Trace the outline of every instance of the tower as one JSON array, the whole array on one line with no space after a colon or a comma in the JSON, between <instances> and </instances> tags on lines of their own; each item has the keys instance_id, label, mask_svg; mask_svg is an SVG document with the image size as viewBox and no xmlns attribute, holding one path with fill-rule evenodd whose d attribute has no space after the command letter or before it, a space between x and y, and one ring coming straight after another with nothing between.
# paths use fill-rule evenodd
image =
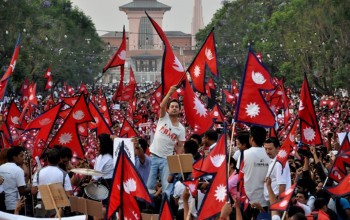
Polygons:
<instances>
[{"instance_id":1,"label":"tower","mask_svg":"<svg viewBox=\"0 0 350 220\"><path fill-rule=\"evenodd\" d=\"M195 35L200 29L204 27L203 17L202 10L202 0L194 0L193 12L193 16L191 26L192 43L192 47L195 47L196 45Z\"/></svg>"},{"instance_id":2,"label":"tower","mask_svg":"<svg viewBox=\"0 0 350 220\"><path fill-rule=\"evenodd\" d=\"M153 27L146 15L145 10L161 27L162 25L163 16L165 12L170 10L171 7L159 2L156 0L134 0L129 3L119 7L119 10L125 12L127 15L129 23L129 38L128 45L130 51L134 50L151 49L161 49L162 44L157 34L153 32Z\"/></svg>"}]
</instances>

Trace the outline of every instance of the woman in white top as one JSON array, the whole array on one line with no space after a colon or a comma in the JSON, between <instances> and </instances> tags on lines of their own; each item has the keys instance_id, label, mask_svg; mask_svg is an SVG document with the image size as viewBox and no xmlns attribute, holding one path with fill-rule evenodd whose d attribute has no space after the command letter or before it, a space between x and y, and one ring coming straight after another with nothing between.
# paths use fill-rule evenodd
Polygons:
<instances>
[{"instance_id":1,"label":"woman in white top","mask_svg":"<svg viewBox=\"0 0 350 220\"><path fill-rule=\"evenodd\" d=\"M94 170L99 171L103 173L103 177L92 176L93 180L98 180L102 177L101 183L107 187L109 190L111 187L112 181L114 168L113 157L112 158L113 152L113 140L111 139L109 134L100 134L98 137L99 144L98 145L98 149L99 155L96 159L96 161L94 165Z\"/></svg>"}]
</instances>

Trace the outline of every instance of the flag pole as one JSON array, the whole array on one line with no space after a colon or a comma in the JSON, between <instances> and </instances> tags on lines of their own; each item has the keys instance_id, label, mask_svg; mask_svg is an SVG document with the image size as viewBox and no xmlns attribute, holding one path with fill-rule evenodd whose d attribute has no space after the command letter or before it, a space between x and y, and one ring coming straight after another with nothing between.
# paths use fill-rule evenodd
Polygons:
<instances>
[{"instance_id":1,"label":"flag pole","mask_svg":"<svg viewBox=\"0 0 350 220\"><path fill-rule=\"evenodd\" d=\"M229 155L227 167L227 175L229 179L229 175L230 163L231 159L232 147L233 146L230 146L229 152L228 156ZM233 144L232 143L235 131L235 121L233 124L231 136L231 145Z\"/></svg>"}]
</instances>

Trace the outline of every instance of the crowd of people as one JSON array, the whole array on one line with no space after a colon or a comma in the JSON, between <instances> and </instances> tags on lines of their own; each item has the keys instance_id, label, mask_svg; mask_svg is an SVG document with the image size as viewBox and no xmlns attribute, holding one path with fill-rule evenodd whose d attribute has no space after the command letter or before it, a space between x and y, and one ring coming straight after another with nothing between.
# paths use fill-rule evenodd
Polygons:
<instances>
[{"instance_id":1,"label":"crowd of people","mask_svg":"<svg viewBox=\"0 0 350 220\"><path fill-rule=\"evenodd\" d=\"M279 138L271 137L265 128L233 123L234 106L229 104L222 105L228 129L225 130L223 125L217 125L201 135L197 134L186 122L182 108L182 98L172 99L173 95L178 90L174 85L161 101L158 110L154 111L154 105L149 98L154 90L154 85L142 85L136 95L138 99L135 115L142 115L143 126L134 124L139 136L132 138L135 155L135 166L153 198L154 205L139 201L139 206L142 212L159 214L164 193L168 196L175 219L195 219L212 180L212 175L205 175L200 178L197 197L190 196L189 189L181 182L191 179L191 173L173 174L169 172L167 157L174 154L189 153L193 155L194 162L207 155L215 148L220 135L227 135L227 145L229 149L229 172L227 189L229 193L228 203L224 205L217 217L221 219L282 219L282 212L270 210L270 205L281 200L281 195L296 184L288 209L285 216L290 219L306 219L323 215L330 219L350 219L350 204L348 196L334 197L323 187L335 185L335 181L327 177L341 146L337 134L350 131L350 100L346 90L338 90L331 96L318 94L315 90L312 95L323 139L323 146L308 146L308 153L298 151L297 146L284 167L275 160L287 133L288 127L283 121L283 111L276 109L276 115L279 126L277 132ZM109 99L114 135L102 134L95 138L94 142L85 142L95 146L92 157L76 159L72 150L64 146L57 146L45 151L34 170L31 161L26 159L26 153L31 150L21 146L14 146L8 149L2 148L0 156L0 211L15 214L39 217L51 217L56 215L55 210L48 211L44 208L38 186L53 183L61 183L68 196L85 196L84 187L97 181L111 191L114 167L113 154L113 139L117 137L122 127L121 121L127 114L129 102L120 102L118 108ZM299 104L299 92L288 90L290 112L293 116L290 121L296 117ZM72 168L84 168L93 169L102 175L90 176L72 172ZM62 210L62 216L77 215L68 208ZM249 202L240 200L243 188ZM44 105L44 98L36 113L40 114ZM216 101L222 103L224 97L217 95ZM104 207L108 206L108 198L102 200ZM350 172L350 162L346 168L347 176ZM241 180L240 173L245 173ZM296 146L300 140L296 139ZM61 94L57 93L57 99Z\"/></svg>"}]
</instances>

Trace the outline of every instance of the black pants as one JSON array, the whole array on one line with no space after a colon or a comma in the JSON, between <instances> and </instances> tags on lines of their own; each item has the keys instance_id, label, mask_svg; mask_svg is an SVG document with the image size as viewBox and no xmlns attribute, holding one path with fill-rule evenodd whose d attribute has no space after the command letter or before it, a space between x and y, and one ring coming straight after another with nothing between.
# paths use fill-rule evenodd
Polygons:
<instances>
[{"instance_id":1,"label":"black pants","mask_svg":"<svg viewBox=\"0 0 350 220\"><path fill-rule=\"evenodd\" d=\"M6 211L5 198L5 192L1 192L3 193L0 193L0 211L5 212Z\"/></svg>"}]
</instances>

